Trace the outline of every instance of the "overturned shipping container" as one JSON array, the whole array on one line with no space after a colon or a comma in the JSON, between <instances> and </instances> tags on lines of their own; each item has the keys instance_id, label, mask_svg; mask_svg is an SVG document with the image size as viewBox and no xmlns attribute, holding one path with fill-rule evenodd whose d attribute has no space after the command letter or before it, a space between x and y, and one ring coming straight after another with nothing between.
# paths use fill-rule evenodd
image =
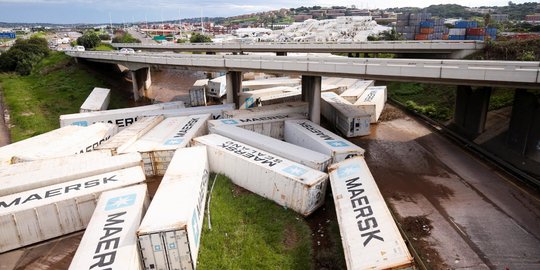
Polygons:
<instances>
[{"instance_id":1,"label":"overturned shipping container","mask_svg":"<svg viewBox=\"0 0 540 270\"><path fill-rule=\"evenodd\" d=\"M268 116L258 117L242 116L238 118L233 118L217 120L212 120L208 121L209 128L216 126L223 125L227 125L238 126L242 128L280 140L284 139L283 133L285 120L304 119L308 117L304 114L283 114L285 115Z\"/></svg>"},{"instance_id":2,"label":"overturned shipping container","mask_svg":"<svg viewBox=\"0 0 540 270\"><path fill-rule=\"evenodd\" d=\"M279 140L251 131L239 127L227 125L220 125L215 127L210 128L210 132L235 140L290 160L320 171L325 171L330 164L331 158L330 156L305 148Z\"/></svg>"},{"instance_id":3,"label":"overturned shipping container","mask_svg":"<svg viewBox=\"0 0 540 270\"><path fill-rule=\"evenodd\" d=\"M360 81L354 85L354 87L348 89L341 93L340 96L352 104L356 102L368 88L369 87L374 86L374 81L372 80L368 80L364 81Z\"/></svg>"},{"instance_id":4,"label":"overturned shipping container","mask_svg":"<svg viewBox=\"0 0 540 270\"><path fill-rule=\"evenodd\" d=\"M327 181L327 174L280 157L259 149L216 134L211 134L206 136L195 138L194 143L207 146L208 155L211 171L224 174L230 178L232 182L248 190L273 201L280 205L287 207L305 216L310 214L323 204Z\"/></svg>"},{"instance_id":5,"label":"overturned shipping container","mask_svg":"<svg viewBox=\"0 0 540 270\"><path fill-rule=\"evenodd\" d=\"M332 157L332 164L355 156L363 156L365 151L361 148L335 134L312 122L307 120L287 120L285 122L284 135L285 141L306 148L328 155Z\"/></svg>"},{"instance_id":6,"label":"overturned shipping container","mask_svg":"<svg viewBox=\"0 0 540 270\"><path fill-rule=\"evenodd\" d=\"M199 246L201 237L209 174L206 147L192 147L178 150L173 158L140 226L137 233L140 254L144 265L144 269L151 270L180 269L196 269Z\"/></svg>"},{"instance_id":7,"label":"overturned shipping container","mask_svg":"<svg viewBox=\"0 0 540 270\"><path fill-rule=\"evenodd\" d=\"M347 265L347 269L413 269L413 260L386 204L363 158L355 157L330 166L329 169L331 185L341 237Z\"/></svg>"},{"instance_id":8,"label":"overturned shipping container","mask_svg":"<svg viewBox=\"0 0 540 270\"><path fill-rule=\"evenodd\" d=\"M84 229L87 225L95 208L98 197L101 192L135 184L143 182L145 178L143 171L139 166L125 169L36 189L1 197L0 198L0 243L0 253Z\"/></svg>"},{"instance_id":9,"label":"overturned shipping container","mask_svg":"<svg viewBox=\"0 0 540 270\"><path fill-rule=\"evenodd\" d=\"M265 106L251 108L242 110L235 110L224 112L224 118L233 118L256 117L264 117L280 115L295 114L308 114L308 102L289 102L289 103L277 104Z\"/></svg>"},{"instance_id":10,"label":"overturned shipping container","mask_svg":"<svg viewBox=\"0 0 540 270\"><path fill-rule=\"evenodd\" d=\"M376 87L369 87L364 93L354 104L356 106L362 109L370 111L371 119L371 123L376 123L381 115L385 105L387 97L387 86L378 86Z\"/></svg>"},{"instance_id":11,"label":"overturned shipping container","mask_svg":"<svg viewBox=\"0 0 540 270\"><path fill-rule=\"evenodd\" d=\"M175 117L167 118L160 123L140 138L128 146L122 147L120 154L124 153L137 152L141 153L143 159L145 172L147 176L165 175L164 174L173 156L175 151L179 148L187 147L191 145L191 139L195 137L207 134L207 121L210 117L209 113L204 115L195 115L187 117Z\"/></svg>"},{"instance_id":12,"label":"overturned shipping container","mask_svg":"<svg viewBox=\"0 0 540 270\"><path fill-rule=\"evenodd\" d=\"M118 154L118 152L122 152L124 148L130 145L140 138L150 130L163 121L165 117L161 115L157 116L153 116L145 117L140 118L137 122L124 129L107 141L99 146L97 149L102 150L110 151L114 155Z\"/></svg>"},{"instance_id":13,"label":"overturned shipping container","mask_svg":"<svg viewBox=\"0 0 540 270\"><path fill-rule=\"evenodd\" d=\"M69 270L92 269L113 269L136 270L141 269L141 262L138 251L136 233L149 202L146 184L142 184L106 192L101 194L95 210L92 216L70 265Z\"/></svg>"},{"instance_id":14,"label":"overturned shipping container","mask_svg":"<svg viewBox=\"0 0 540 270\"><path fill-rule=\"evenodd\" d=\"M96 87L93 90L82 105L81 105L80 109L80 113L86 112L99 111L106 110L109 104L110 100L110 89Z\"/></svg>"},{"instance_id":15,"label":"overturned shipping container","mask_svg":"<svg viewBox=\"0 0 540 270\"><path fill-rule=\"evenodd\" d=\"M337 128L345 137L353 137L366 135L370 135L370 122L371 118L370 113L356 107L335 93L329 92L321 93L321 112L325 118Z\"/></svg>"},{"instance_id":16,"label":"overturned shipping container","mask_svg":"<svg viewBox=\"0 0 540 270\"><path fill-rule=\"evenodd\" d=\"M194 115L205 114L211 114L212 119L219 119L224 118L226 112L234 110L235 104L231 103L231 104L193 107L180 109L175 109L159 111L149 111L142 114L144 116L149 116L162 115L166 117L173 117Z\"/></svg>"}]
</instances>

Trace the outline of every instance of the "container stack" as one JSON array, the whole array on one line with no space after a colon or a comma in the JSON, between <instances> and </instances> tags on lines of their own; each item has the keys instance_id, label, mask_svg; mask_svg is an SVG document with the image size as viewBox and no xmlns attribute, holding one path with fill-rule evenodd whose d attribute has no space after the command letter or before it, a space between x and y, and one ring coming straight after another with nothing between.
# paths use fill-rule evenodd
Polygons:
<instances>
[{"instance_id":1,"label":"container stack","mask_svg":"<svg viewBox=\"0 0 540 270\"><path fill-rule=\"evenodd\" d=\"M479 27L478 22L474 21L457 21L454 25L455 27L449 31L448 40L477 40L481 41L488 40L496 40L497 30L496 28L483 27Z\"/></svg>"},{"instance_id":2,"label":"container stack","mask_svg":"<svg viewBox=\"0 0 540 270\"><path fill-rule=\"evenodd\" d=\"M397 21L397 32L403 35L404 38L408 40L442 40L447 32L447 29L444 25L444 19L435 19L431 17L431 13L404 13L402 14L398 14Z\"/></svg>"}]
</instances>

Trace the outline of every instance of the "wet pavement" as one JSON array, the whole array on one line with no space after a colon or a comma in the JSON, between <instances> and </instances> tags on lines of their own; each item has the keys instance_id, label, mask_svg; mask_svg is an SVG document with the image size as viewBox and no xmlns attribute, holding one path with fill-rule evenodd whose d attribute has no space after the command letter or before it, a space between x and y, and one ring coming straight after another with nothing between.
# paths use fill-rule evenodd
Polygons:
<instances>
[{"instance_id":1,"label":"wet pavement","mask_svg":"<svg viewBox=\"0 0 540 270\"><path fill-rule=\"evenodd\" d=\"M366 149L366 160L383 194L397 215L402 226L408 218L424 217L430 221L432 228L427 236L410 238L412 244L420 253L424 261L433 269L484 269L488 268L507 269L540 269L540 201L538 195L515 184L506 176L442 137L407 116L399 114L372 127L372 135L352 140ZM395 109L388 105L386 113Z\"/></svg>"}]
</instances>

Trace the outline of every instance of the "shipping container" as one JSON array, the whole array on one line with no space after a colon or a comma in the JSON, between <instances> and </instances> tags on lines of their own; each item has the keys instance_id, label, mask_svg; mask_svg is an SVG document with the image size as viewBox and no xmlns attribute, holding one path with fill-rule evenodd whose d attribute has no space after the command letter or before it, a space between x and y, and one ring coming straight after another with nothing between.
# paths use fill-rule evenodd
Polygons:
<instances>
[{"instance_id":1,"label":"shipping container","mask_svg":"<svg viewBox=\"0 0 540 270\"><path fill-rule=\"evenodd\" d=\"M484 36L475 36L467 35L466 38L466 40L475 40L482 41L484 40Z\"/></svg>"},{"instance_id":2,"label":"shipping container","mask_svg":"<svg viewBox=\"0 0 540 270\"><path fill-rule=\"evenodd\" d=\"M283 77L276 77L278 78L273 78L257 80L242 81L242 92L247 92L251 91L264 89L278 87L282 86L287 87L292 87L301 85L301 80L297 78Z\"/></svg>"},{"instance_id":3,"label":"shipping container","mask_svg":"<svg viewBox=\"0 0 540 270\"><path fill-rule=\"evenodd\" d=\"M110 124L98 123L87 127L80 127L76 126L60 128L37 136L0 147L0 164L6 165L13 163L13 158L16 157L20 160L24 161L66 156L93 151L100 145L117 133L117 126Z\"/></svg>"},{"instance_id":4,"label":"shipping container","mask_svg":"<svg viewBox=\"0 0 540 270\"><path fill-rule=\"evenodd\" d=\"M486 33L484 28L467 28L466 31L466 35L475 36L484 36Z\"/></svg>"},{"instance_id":5,"label":"shipping container","mask_svg":"<svg viewBox=\"0 0 540 270\"><path fill-rule=\"evenodd\" d=\"M242 118L247 116L250 117L257 117L272 116L288 114L293 114L298 113L307 115L308 111L308 102L288 102L290 103L277 104L265 106L256 107L242 110L233 110L224 112L224 118Z\"/></svg>"},{"instance_id":6,"label":"shipping container","mask_svg":"<svg viewBox=\"0 0 540 270\"><path fill-rule=\"evenodd\" d=\"M387 86L377 86L375 87L369 87L364 93L358 100L358 101L353 104L356 106L362 108L366 111L372 111L371 116L371 123L376 123L378 120L384 108L386 102L387 96Z\"/></svg>"},{"instance_id":7,"label":"shipping container","mask_svg":"<svg viewBox=\"0 0 540 270\"><path fill-rule=\"evenodd\" d=\"M465 40L465 35L462 36L450 35L448 36L448 40Z\"/></svg>"},{"instance_id":8,"label":"shipping container","mask_svg":"<svg viewBox=\"0 0 540 270\"><path fill-rule=\"evenodd\" d=\"M149 116L162 115L166 117L171 117L186 116L204 114L211 114L213 119L220 119L224 117L225 112L232 111L235 107L235 103L229 104L215 105L209 106L205 106L186 108L176 109L157 111L149 111L142 113L142 116Z\"/></svg>"},{"instance_id":9,"label":"shipping container","mask_svg":"<svg viewBox=\"0 0 540 270\"><path fill-rule=\"evenodd\" d=\"M96 87L93 90L87 98L80 108L80 113L86 112L99 111L106 110L108 107L110 100L110 89Z\"/></svg>"},{"instance_id":10,"label":"shipping container","mask_svg":"<svg viewBox=\"0 0 540 270\"><path fill-rule=\"evenodd\" d=\"M415 36L415 40L428 40L428 35L426 34L416 34Z\"/></svg>"},{"instance_id":11,"label":"shipping container","mask_svg":"<svg viewBox=\"0 0 540 270\"><path fill-rule=\"evenodd\" d=\"M144 269L151 270L180 269L196 269L199 246L201 237L209 174L209 168L206 147L192 147L177 150L167 171L161 182L137 232L139 250L143 263Z\"/></svg>"},{"instance_id":12,"label":"shipping container","mask_svg":"<svg viewBox=\"0 0 540 270\"><path fill-rule=\"evenodd\" d=\"M265 117L250 117L246 116L243 118L236 118L216 120L212 120L208 121L209 128L219 125L229 125L238 126L244 129L252 131L267 136L280 140L284 139L283 133L284 129L284 120L307 119L307 116L304 114L283 114L285 115L280 115Z\"/></svg>"},{"instance_id":13,"label":"shipping container","mask_svg":"<svg viewBox=\"0 0 540 270\"><path fill-rule=\"evenodd\" d=\"M190 101L190 105L193 107L201 106L205 106L207 105L206 96L206 90L204 89L190 89L189 91Z\"/></svg>"},{"instance_id":14,"label":"shipping container","mask_svg":"<svg viewBox=\"0 0 540 270\"><path fill-rule=\"evenodd\" d=\"M466 29L464 28L451 28L453 29L449 29L449 35L452 36L465 36L466 34Z\"/></svg>"},{"instance_id":15,"label":"shipping container","mask_svg":"<svg viewBox=\"0 0 540 270\"><path fill-rule=\"evenodd\" d=\"M0 243L0 253L49 239L64 235L84 229L90 220L100 193L106 191L143 182L145 178L143 170L139 167L125 169L36 189L1 197L0 198Z\"/></svg>"},{"instance_id":16,"label":"shipping container","mask_svg":"<svg viewBox=\"0 0 540 270\"><path fill-rule=\"evenodd\" d=\"M191 139L195 137L207 134L207 120L211 119L209 114L203 115L196 115L185 117L173 117L167 118L161 122L141 137L131 144L121 148L120 154L124 153L137 152L141 153L143 159L145 174L148 176L163 176L175 152L178 148L190 147L191 143Z\"/></svg>"},{"instance_id":17,"label":"shipping container","mask_svg":"<svg viewBox=\"0 0 540 270\"><path fill-rule=\"evenodd\" d=\"M208 96L216 98L220 98L224 96L226 93L226 76L222 76L215 78L208 81L207 92Z\"/></svg>"},{"instance_id":18,"label":"shipping container","mask_svg":"<svg viewBox=\"0 0 540 270\"><path fill-rule=\"evenodd\" d=\"M434 29L435 28L426 28L422 27L421 29L420 27L420 33L423 34L431 34L435 32Z\"/></svg>"},{"instance_id":19,"label":"shipping container","mask_svg":"<svg viewBox=\"0 0 540 270\"><path fill-rule=\"evenodd\" d=\"M199 79L201 80L197 80L190 89L191 90L198 90L203 89L201 90L206 90L206 89L208 85L209 79Z\"/></svg>"},{"instance_id":20,"label":"shipping container","mask_svg":"<svg viewBox=\"0 0 540 270\"><path fill-rule=\"evenodd\" d=\"M330 163L332 157L321 153L289 143L264 135L235 126L227 125L219 125L214 127L210 128L210 133L217 134L234 140L284 158L311 168L324 172Z\"/></svg>"},{"instance_id":21,"label":"shipping container","mask_svg":"<svg viewBox=\"0 0 540 270\"><path fill-rule=\"evenodd\" d=\"M478 26L478 22L474 21L456 21L454 24L455 28L477 28Z\"/></svg>"},{"instance_id":22,"label":"shipping container","mask_svg":"<svg viewBox=\"0 0 540 270\"><path fill-rule=\"evenodd\" d=\"M266 96L261 97L259 100L261 106L266 106L271 105L280 104L288 102L292 102L301 101L302 96L300 88L296 90L290 92L278 93Z\"/></svg>"},{"instance_id":23,"label":"shipping container","mask_svg":"<svg viewBox=\"0 0 540 270\"><path fill-rule=\"evenodd\" d=\"M367 165L362 157L355 157L330 166L329 170L331 185L346 263L348 269L414 269L413 260L387 206Z\"/></svg>"},{"instance_id":24,"label":"shipping container","mask_svg":"<svg viewBox=\"0 0 540 270\"><path fill-rule=\"evenodd\" d=\"M344 91L340 96L352 104L356 102L368 87L374 86L374 81L372 80L367 80L363 81L360 81L360 82L356 84L354 88L350 88Z\"/></svg>"},{"instance_id":25,"label":"shipping container","mask_svg":"<svg viewBox=\"0 0 540 270\"><path fill-rule=\"evenodd\" d=\"M40 160L20 163L22 167L29 169L25 172L1 176L0 196L4 196L42 187L61 183L73 180L123 169L138 166L142 168L142 159L140 154L136 153L126 155L116 156L90 155L92 156L84 155L70 156L61 158L57 158L52 162L45 160ZM56 166L45 167L39 164L43 162L50 165L56 163Z\"/></svg>"},{"instance_id":26,"label":"shipping container","mask_svg":"<svg viewBox=\"0 0 540 270\"><path fill-rule=\"evenodd\" d=\"M99 146L98 146L97 150L105 150L109 151L114 155L115 155L122 151L126 147L130 145L140 138L149 131L165 119L164 115L155 116L143 117L139 118L137 122L124 129L107 141Z\"/></svg>"},{"instance_id":27,"label":"shipping container","mask_svg":"<svg viewBox=\"0 0 540 270\"><path fill-rule=\"evenodd\" d=\"M320 171L312 169L300 164L237 141L215 134L194 138L195 144L205 145L207 147L210 170L217 173L221 173L230 178L233 183L265 198L272 200L278 204L291 209L305 216L310 214L323 204L327 181L327 175Z\"/></svg>"},{"instance_id":28,"label":"shipping container","mask_svg":"<svg viewBox=\"0 0 540 270\"><path fill-rule=\"evenodd\" d=\"M424 21L420 22L419 26L422 28L433 28L435 26L434 22L430 21Z\"/></svg>"},{"instance_id":29,"label":"shipping container","mask_svg":"<svg viewBox=\"0 0 540 270\"><path fill-rule=\"evenodd\" d=\"M147 208L149 203L146 183L123 188L104 192L100 196L97 205L78 247L72 259L69 269L74 270L98 268L99 269L113 269L136 270L141 269L141 262L137 246L137 239L136 232Z\"/></svg>"},{"instance_id":30,"label":"shipping container","mask_svg":"<svg viewBox=\"0 0 540 270\"><path fill-rule=\"evenodd\" d=\"M275 94L280 94L293 92L294 93L300 92L298 90L292 87L282 86L278 86L280 87L275 87L239 93L239 98L240 104L239 109L246 109L259 106L261 101L261 98L267 96L271 96Z\"/></svg>"},{"instance_id":31,"label":"shipping container","mask_svg":"<svg viewBox=\"0 0 540 270\"><path fill-rule=\"evenodd\" d=\"M370 135L370 122L371 120L370 111L366 111L361 108L355 106L336 94L331 92L326 92L321 94L321 111L322 115L340 131L345 137L353 137L366 135Z\"/></svg>"},{"instance_id":32,"label":"shipping container","mask_svg":"<svg viewBox=\"0 0 540 270\"><path fill-rule=\"evenodd\" d=\"M361 148L335 134L312 122L307 120L285 120L284 137L285 141L309 149L328 155L332 157L332 164L355 156L363 156L365 151Z\"/></svg>"},{"instance_id":33,"label":"shipping container","mask_svg":"<svg viewBox=\"0 0 540 270\"><path fill-rule=\"evenodd\" d=\"M121 109L110 110L95 112L89 112L72 114L62 115L60 117L60 127L71 125L87 126L95 123L102 122L116 124L120 130L136 122L138 118L144 115L148 112L185 108L183 101L177 101L175 102L161 103L152 105Z\"/></svg>"}]
</instances>

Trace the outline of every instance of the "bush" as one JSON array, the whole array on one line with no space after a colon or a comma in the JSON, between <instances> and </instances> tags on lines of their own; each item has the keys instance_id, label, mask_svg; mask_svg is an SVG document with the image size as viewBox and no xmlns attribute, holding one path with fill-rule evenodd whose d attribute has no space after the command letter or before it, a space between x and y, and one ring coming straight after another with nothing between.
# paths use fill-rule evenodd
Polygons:
<instances>
[{"instance_id":1,"label":"bush","mask_svg":"<svg viewBox=\"0 0 540 270\"><path fill-rule=\"evenodd\" d=\"M111 36L108 34L100 34L99 36L100 40L111 40Z\"/></svg>"},{"instance_id":2,"label":"bush","mask_svg":"<svg viewBox=\"0 0 540 270\"><path fill-rule=\"evenodd\" d=\"M99 36L94 32L92 31L88 31L82 36L77 39L77 44L83 46L87 49L91 49L96 47L100 45L101 44L101 40Z\"/></svg>"},{"instance_id":3,"label":"bush","mask_svg":"<svg viewBox=\"0 0 540 270\"><path fill-rule=\"evenodd\" d=\"M140 40L135 38L130 34L122 31L123 32L117 32L116 31L115 36L112 40L113 43L141 43L141 41Z\"/></svg>"},{"instance_id":4,"label":"bush","mask_svg":"<svg viewBox=\"0 0 540 270\"><path fill-rule=\"evenodd\" d=\"M199 33L195 33L191 36L190 41L192 43L205 43L212 42L211 38L208 36Z\"/></svg>"},{"instance_id":5,"label":"bush","mask_svg":"<svg viewBox=\"0 0 540 270\"><path fill-rule=\"evenodd\" d=\"M5 72L12 72L14 71L22 75L28 75L32 72L32 67L42 59L49 54L48 44L45 39L37 37L32 37L27 40L18 39L12 47L6 52L0 55L0 71Z\"/></svg>"}]
</instances>

